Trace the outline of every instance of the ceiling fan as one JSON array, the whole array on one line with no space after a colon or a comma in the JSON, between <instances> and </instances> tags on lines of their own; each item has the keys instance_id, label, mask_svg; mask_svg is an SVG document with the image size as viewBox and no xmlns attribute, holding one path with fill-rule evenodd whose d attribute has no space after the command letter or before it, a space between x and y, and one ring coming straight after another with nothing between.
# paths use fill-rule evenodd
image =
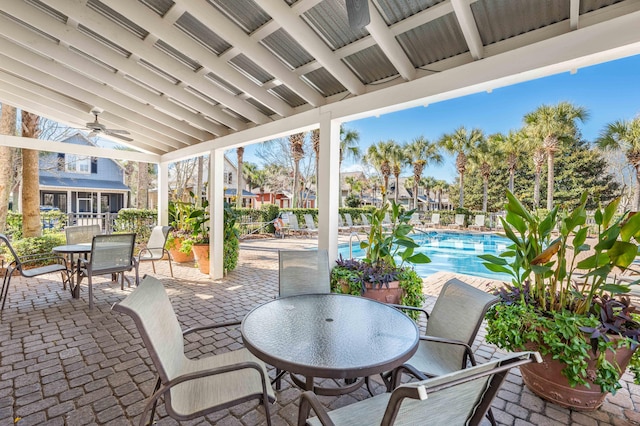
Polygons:
<instances>
[{"instance_id":1,"label":"ceiling fan","mask_svg":"<svg viewBox=\"0 0 640 426\"><path fill-rule=\"evenodd\" d=\"M349 25L349 26L353 28L360 28L364 27L370 23L370 17L369 13L368 0L345 0Z\"/></svg>"},{"instance_id":2,"label":"ceiling fan","mask_svg":"<svg viewBox=\"0 0 640 426\"><path fill-rule=\"evenodd\" d=\"M122 135L130 134L127 130L113 129L109 129L98 121L98 115L103 111L97 108L93 108L90 112L95 116L95 120L92 122L87 122L85 127L91 131L88 136L91 137L101 134L112 136L121 139L125 141L133 141L133 139Z\"/></svg>"}]
</instances>

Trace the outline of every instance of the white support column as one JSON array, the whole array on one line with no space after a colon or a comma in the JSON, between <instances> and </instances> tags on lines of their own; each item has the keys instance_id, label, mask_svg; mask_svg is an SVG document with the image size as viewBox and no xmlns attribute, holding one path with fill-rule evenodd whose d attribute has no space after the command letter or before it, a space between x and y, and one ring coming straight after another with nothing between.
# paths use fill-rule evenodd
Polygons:
<instances>
[{"instance_id":1,"label":"white support column","mask_svg":"<svg viewBox=\"0 0 640 426\"><path fill-rule=\"evenodd\" d=\"M98 190L96 200L97 200L97 204L96 211L99 216L102 212L101 198L102 194L100 190L99 192Z\"/></svg>"},{"instance_id":2,"label":"white support column","mask_svg":"<svg viewBox=\"0 0 640 426\"><path fill-rule=\"evenodd\" d=\"M211 278L216 279L222 278L224 274L223 265L224 217L224 149L212 150L210 154L209 175L209 184L211 196L209 201L210 217L210 274Z\"/></svg>"},{"instance_id":3,"label":"white support column","mask_svg":"<svg viewBox=\"0 0 640 426\"><path fill-rule=\"evenodd\" d=\"M339 166L340 131L340 122L331 119L331 112L321 114L320 125L320 140L318 182L318 195L322 203L318 205L319 211L318 216L319 228L318 249L327 249L331 266L338 255L338 201L340 185Z\"/></svg>"},{"instance_id":4,"label":"white support column","mask_svg":"<svg viewBox=\"0 0 640 426\"><path fill-rule=\"evenodd\" d=\"M67 213L72 213L73 211L73 203L72 196L73 192L71 190L67 190Z\"/></svg>"},{"instance_id":5,"label":"white support column","mask_svg":"<svg viewBox=\"0 0 640 426\"><path fill-rule=\"evenodd\" d=\"M157 221L158 225L164 226L168 225L168 200L169 202L168 185L169 180L168 178L169 162L162 162L157 164L158 169L157 180L157 206L158 216Z\"/></svg>"}]
</instances>

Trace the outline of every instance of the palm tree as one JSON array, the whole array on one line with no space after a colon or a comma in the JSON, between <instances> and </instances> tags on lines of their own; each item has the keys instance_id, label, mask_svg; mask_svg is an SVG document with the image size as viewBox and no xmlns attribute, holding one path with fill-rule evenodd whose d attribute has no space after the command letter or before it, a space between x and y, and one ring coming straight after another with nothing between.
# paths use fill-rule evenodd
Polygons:
<instances>
[{"instance_id":1,"label":"palm tree","mask_svg":"<svg viewBox=\"0 0 640 426\"><path fill-rule=\"evenodd\" d=\"M456 160L456 168L460 176L459 201L459 207L464 207L464 176L466 169L467 161L467 157L477 144L480 141L484 138L483 132L479 129L474 129L469 132L463 125L452 133L443 135L438 143L442 147L448 152L457 155Z\"/></svg>"},{"instance_id":2,"label":"palm tree","mask_svg":"<svg viewBox=\"0 0 640 426\"><path fill-rule=\"evenodd\" d=\"M300 172L299 165L300 161L304 156L304 151L303 146L305 135L305 133L296 133L289 136L289 141L292 155L294 162L294 171L293 186L292 190L293 196L292 207L298 207L299 198L300 184Z\"/></svg>"},{"instance_id":3,"label":"palm tree","mask_svg":"<svg viewBox=\"0 0 640 426\"><path fill-rule=\"evenodd\" d=\"M8 212L9 198L11 188L13 165L13 151L10 147L2 145L0 148L0 233L6 232L6 221ZM16 131L16 108L5 103L2 103L0 122L0 134L14 136Z\"/></svg>"},{"instance_id":4,"label":"palm tree","mask_svg":"<svg viewBox=\"0 0 640 426\"><path fill-rule=\"evenodd\" d=\"M379 171L383 178L383 184L381 188L382 200L382 205L386 204L389 179L391 172L391 160L393 151L396 144L393 140L387 141L380 141L374 144L370 145L364 158L367 163L371 165Z\"/></svg>"},{"instance_id":5,"label":"palm tree","mask_svg":"<svg viewBox=\"0 0 640 426\"><path fill-rule=\"evenodd\" d=\"M237 161L237 174L236 197L236 208L242 208L243 192L243 176L244 172L243 163L244 147L236 147Z\"/></svg>"},{"instance_id":6,"label":"palm tree","mask_svg":"<svg viewBox=\"0 0 640 426\"><path fill-rule=\"evenodd\" d=\"M395 142L396 141L391 140L394 145L391 154L390 163L391 167L395 180L395 184L394 199L395 203L398 203L398 198L400 190L399 179L403 166L406 162L404 151L404 147Z\"/></svg>"},{"instance_id":7,"label":"palm tree","mask_svg":"<svg viewBox=\"0 0 640 426\"><path fill-rule=\"evenodd\" d=\"M530 134L530 129L525 128L522 130L524 137L524 149L531 154L534 171L534 182L533 205L534 210L539 207L540 199L540 179L545 159L545 151L541 141Z\"/></svg>"},{"instance_id":8,"label":"palm tree","mask_svg":"<svg viewBox=\"0 0 640 426\"><path fill-rule=\"evenodd\" d=\"M41 237L42 227L40 216L39 187L39 151L22 148L22 154L23 161L22 168L22 177L23 181L22 198L23 224L23 237ZM23 110L21 115L22 123L22 137L34 138L38 137L38 128L39 116Z\"/></svg>"},{"instance_id":9,"label":"palm tree","mask_svg":"<svg viewBox=\"0 0 640 426\"><path fill-rule=\"evenodd\" d=\"M422 174L426 166L431 162L438 163L442 163L442 157L436 144L430 142L423 136L419 136L405 147L405 156L408 162L413 168L413 208L417 208L418 204L418 187L422 177Z\"/></svg>"},{"instance_id":10,"label":"palm tree","mask_svg":"<svg viewBox=\"0 0 640 426\"><path fill-rule=\"evenodd\" d=\"M450 184L447 182L443 180L437 180L433 186L432 186L436 196L438 208L437 210L441 210L442 208L442 194L449 191Z\"/></svg>"},{"instance_id":11,"label":"palm tree","mask_svg":"<svg viewBox=\"0 0 640 426\"><path fill-rule=\"evenodd\" d=\"M427 210L429 209L430 201L430 193L432 189L434 189L438 182L435 178L431 176L428 176L421 179L420 183L423 185L425 194L426 196L426 200Z\"/></svg>"},{"instance_id":12,"label":"palm tree","mask_svg":"<svg viewBox=\"0 0 640 426\"><path fill-rule=\"evenodd\" d=\"M259 187L261 205L264 201L265 186L267 182L267 172L263 169L256 169L252 176L252 182ZM249 162L244 164L250 164Z\"/></svg>"},{"instance_id":13,"label":"palm tree","mask_svg":"<svg viewBox=\"0 0 640 426\"><path fill-rule=\"evenodd\" d=\"M341 124L340 131L340 138L339 161L339 171L341 171L341 167L343 160L350 158L355 161L359 160L362 155L359 146L359 135L358 131L347 129ZM339 207L342 207L342 195L339 198Z\"/></svg>"},{"instance_id":14,"label":"palm tree","mask_svg":"<svg viewBox=\"0 0 640 426\"><path fill-rule=\"evenodd\" d=\"M524 120L527 126L535 137L542 141L542 146L545 152L547 159L548 170L547 189L547 209L551 210L553 206L554 174L554 161L555 153L559 150L560 144L563 140L575 138L577 133L577 121L585 121L589 116L588 112L585 108L574 105L568 102L561 102L556 105L543 105L534 111L525 115Z\"/></svg>"},{"instance_id":15,"label":"palm tree","mask_svg":"<svg viewBox=\"0 0 640 426\"><path fill-rule=\"evenodd\" d=\"M488 188L489 180L493 166L500 163L502 154L498 146L505 137L499 133L490 136L486 139L479 142L475 150L471 153L470 157L473 167L480 171L483 181L483 204L482 211L487 212L488 196Z\"/></svg>"},{"instance_id":16,"label":"palm tree","mask_svg":"<svg viewBox=\"0 0 640 426\"><path fill-rule=\"evenodd\" d=\"M630 165L635 169L636 175L636 184L634 196L633 210L637 211L640 210L640 116L632 120L620 120L607 124L600 136L595 142L600 148L614 150L620 150L624 151L625 156Z\"/></svg>"},{"instance_id":17,"label":"palm tree","mask_svg":"<svg viewBox=\"0 0 640 426\"><path fill-rule=\"evenodd\" d=\"M148 202L149 180L149 164L145 162L138 162L137 165L138 170L137 201L137 208L141 209L145 209L149 207Z\"/></svg>"},{"instance_id":18,"label":"palm tree","mask_svg":"<svg viewBox=\"0 0 640 426\"><path fill-rule=\"evenodd\" d=\"M494 140L499 145L498 149L503 153L509 173L509 191L513 193L514 189L515 172L517 171L519 157L523 150L523 147L526 143L526 136L524 132L510 130L508 135L496 134Z\"/></svg>"},{"instance_id":19,"label":"palm tree","mask_svg":"<svg viewBox=\"0 0 640 426\"><path fill-rule=\"evenodd\" d=\"M243 162L243 176L246 183L246 187L250 192L255 184L255 177L259 170L257 165L253 163L249 162Z\"/></svg>"},{"instance_id":20,"label":"palm tree","mask_svg":"<svg viewBox=\"0 0 640 426\"><path fill-rule=\"evenodd\" d=\"M316 179L315 177L316 189L316 207L318 204L318 194L317 187L319 180L319 161L320 139L320 129L313 129L311 133L311 137L312 145L315 155L315 173Z\"/></svg>"}]
</instances>

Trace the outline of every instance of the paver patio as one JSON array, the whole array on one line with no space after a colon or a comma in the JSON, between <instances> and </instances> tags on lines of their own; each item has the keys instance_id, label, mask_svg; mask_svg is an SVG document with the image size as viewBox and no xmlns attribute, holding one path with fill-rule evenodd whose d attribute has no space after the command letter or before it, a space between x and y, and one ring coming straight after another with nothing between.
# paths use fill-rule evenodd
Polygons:
<instances>
[{"instance_id":1,"label":"paver patio","mask_svg":"<svg viewBox=\"0 0 640 426\"><path fill-rule=\"evenodd\" d=\"M26 280L21 277L15 278L0 324L0 425L80 425L93 424L124 425L137 424L145 402L155 383L155 370L130 318L110 311L112 304L124 298L132 289L120 290L119 284L104 282L94 286L96 304L93 311L89 310L85 285L80 300L73 300L68 291L62 290L59 276L45 276L41 279ZM170 277L166 261L157 263L157 276L167 288L175 310L184 327L210 322L239 320L253 307L277 295L277 249L314 246L317 241L301 239L280 240L256 240L243 243L238 268L222 280L212 282L191 265L174 265L175 279ZM510 374L494 404L494 414L501 425L623 425L640 424L640 386L634 385L628 373L623 378L623 388L614 396L610 395L599 410L591 413L570 411L544 402L524 387L517 371ZM188 336L186 346L189 356L194 357L237 349L242 345L239 328ZM182 424L251 425L265 424L263 410L253 401ZM297 418L297 403L301 391L285 379L272 413L274 425L294 425ZM453 274L439 273L425 280L424 290L429 297L426 305L429 311L442 285ZM321 397L322 402L332 409L368 397L365 388L340 397ZM482 329L473 347L482 362L497 353L496 348L484 342ZM179 424L167 416L161 404L157 425ZM490 280L464 276L466 281L482 288L488 288ZM150 263L141 265L141 274L152 272ZM375 391L383 392L379 382Z\"/></svg>"}]
</instances>

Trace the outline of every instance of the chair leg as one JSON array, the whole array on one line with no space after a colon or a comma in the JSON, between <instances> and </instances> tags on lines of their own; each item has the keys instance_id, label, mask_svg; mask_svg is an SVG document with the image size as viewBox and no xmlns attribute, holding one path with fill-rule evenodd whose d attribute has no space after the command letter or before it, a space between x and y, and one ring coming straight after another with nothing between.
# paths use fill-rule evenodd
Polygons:
<instances>
[{"instance_id":1,"label":"chair leg","mask_svg":"<svg viewBox=\"0 0 640 426\"><path fill-rule=\"evenodd\" d=\"M6 300L8 297L8 292L12 274L13 273L13 269L9 268L5 271L5 275L3 281L2 289L0 291L0 299L2 300L2 304L0 308L0 310L3 310L6 302Z\"/></svg>"},{"instance_id":2,"label":"chair leg","mask_svg":"<svg viewBox=\"0 0 640 426\"><path fill-rule=\"evenodd\" d=\"M91 311L93 308L94 303L93 302L93 295L92 280L92 276L90 273L88 276L88 287L89 307Z\"/></svg>"},{"instance_id":3,"label":"chair leg","mask_svg":"<svg viewBox=\"0 0 640 426\"><path fill-rule=\"evenodd\" d=\"M151 412L149 423L149 425L152 425L155 414L158 399L156 399L152 407ZM158 391L161 385L161 380L159 376L153 391L152 394L153 395Z\"/></svg>"},{"instance_id":4,"label":"chair leg","mask_svg":"<svg viewBox=\"0 0 640 426\"><path fill-rule=\"evenodd\" d=\"M152 265L153 273L156 274L155 262L153 260L151 261Z\"/></svg>"},{"instance_id":5,"label":"chair leg","mask_svg":"<svg viewBox=\"0 0 640 426\"><path fill-rule=\"evenodd\" d=\"M168 251L166 252L169 264L170 272L171 277L174 277L172 267L172 261L171 256Z\"/></svg>"},{"instance_id":6,"label":"chair leg","mask_svg":"<svg viewBox=\"0 0 640 426\"><path fill-rule=\"evenodd\" d=\"M486 417L490 422L492 426L497 426L497 423L494 416L491 408L489 408L489 409L487 412Z\"/></svg>"}]
</instances>

